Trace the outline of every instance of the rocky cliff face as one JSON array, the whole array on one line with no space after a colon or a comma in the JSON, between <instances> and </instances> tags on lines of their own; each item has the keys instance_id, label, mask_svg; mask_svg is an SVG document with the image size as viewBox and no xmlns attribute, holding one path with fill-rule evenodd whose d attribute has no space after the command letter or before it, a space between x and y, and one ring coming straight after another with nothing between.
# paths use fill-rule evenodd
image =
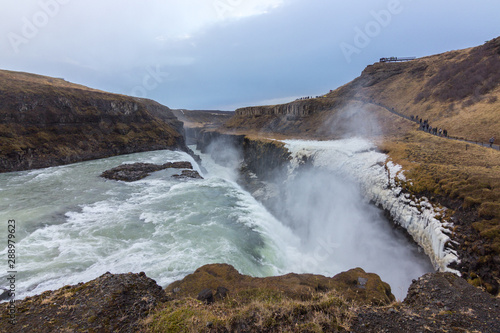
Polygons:
<instances>
[{"instance_id":1,"label":"rocky cliff face","mask_svg":"<svg viewBox=\"0 0 500 333\"><path fill-rule=\"evenodd\" d=\"M283 143L271 140L258 140L247 138L244 139L243 146L243 154L245 166L249 170L256 175L262 180L271 181L281 179L286 175L286 173L289 161L291 159L289 151L285 148Z\"/></svg>"},{"instance_id":2,"label":"rocky cliff face","mask_svg":"<svg viewBox=\"0 0 500 333\"><path fill-rule=\"evenodd\" d=\"M365 307L358 310L357 315L351 327L352 332L438 332L459 331L498 332L498 323L500 319L500 301L468 284L462 279L450 273L437 273L435 274L427 274L412 283L405 299L402 303L383 308L369 308Z\"/></svg>"},{"instance_id":3,"label":"rocky cliff face","mask_svg":"<svg viewBox=\"0 0 500 333\"><path fill-rule=\"evenodd\" d=\"M0 172L16 171L58 165L128 153L160 149L176 149L187 150L183 137L184 133L182 123L176 119L170 109L151 100L139 99L121 95L111 94L72 84L62 80L15 72L0 71Z\"/></svg>"},{"instance_id":4,"label":"rocky cliff face","mask_svg":"<svg viewBox=\"0 0 500 333\"><path fill-rule=\"evenodd\" d=\"M274 115L284 115L289 116L290 119L304 117L311 115L312 113L331 109L337 105L336 101L332 99L322 98L318 98L314 99L296 101L286 104L267 106L262 106L246 107L238 109L235 111L236 116L251 116Z\"/></svg>"},{"instance_id":5,"label":"rocky cliff face","mask_svg":"<svg viewBox=\"0 0 500 333\"><path fill-rule=\"evenodd\" d=\"M248 171L256 175L260 180L269 181L275 181L285 176L286 171L290 158L290 154L283 143L273 140L260 139L247 137L243 135L222 133L214 130L207 130L203 128L194 128L187 132L187 139L197 144L197 149L204 153L210 154L215 161L223 163L229 149L232 154L237 155L238 163L242 163L244 170ZM240 165L232 165L237 168Z\"/></svg>"},{"instance_id":6,"label":"rocky cliff face","mask_svg":"<svg viewBox=\"0 0 500 333\"><path fill-rule=\"evenodd\" d=\"M342 135L346 132L339 128L332 129L334 123L340 124L342 122L336 122L336 110L342 108L345 104L345 100L338 98L332 98L322 97L313 99L295 101L287 104L267 106L256 106L237 109L234 117L229 120L221 127L224 131L258 135L262 134L267 135L292 135L298 137L320 137L327 138Z\"/></svg>"},{"instance_id":7,"label":"rocky cliff face","mask_svg":"<svg viewBox=\"0 0 500 333\"><path fill-rule=\"evenodd\" d=\"M207 110L192 110L178 109L172 111L177 118L184 123L184 127L186 132L186 141L188 145L196 144L199 141L197 136L201 133L209 131L211 129L215 129L221 126L234 115L234 112L227 111Z\"/></svg>"}]
</instances>

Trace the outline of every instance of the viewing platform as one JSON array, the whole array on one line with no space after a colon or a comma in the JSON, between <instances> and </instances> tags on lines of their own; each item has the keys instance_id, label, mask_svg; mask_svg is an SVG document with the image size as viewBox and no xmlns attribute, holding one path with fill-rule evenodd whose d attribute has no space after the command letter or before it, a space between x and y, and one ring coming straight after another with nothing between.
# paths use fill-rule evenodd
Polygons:
<instances>
[{"instance_id":1,"label":"viewing platform","mask_svg":"<svg viewBox=\"0 0 500 333\"><path fill-rule=\"evenodd\" d=\"M382 63L389 62L402 62L411 61L416 59L416 57L390 57L388 58L380 58L380 62Z\"/></svg>"}]
</instances>

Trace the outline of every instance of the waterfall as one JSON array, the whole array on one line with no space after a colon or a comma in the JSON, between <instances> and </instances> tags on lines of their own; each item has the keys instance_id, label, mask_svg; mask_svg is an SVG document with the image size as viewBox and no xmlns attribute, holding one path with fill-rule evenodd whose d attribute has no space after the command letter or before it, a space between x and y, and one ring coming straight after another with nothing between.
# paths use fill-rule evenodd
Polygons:
<instances>
[{"instance_id":1,"label":"waterfall","mask_svg":"<svg viewBox=\"0 0 500 333\"><path fill-rule=\"evenodd\" d=\"M353 138L334 141L317 141L285 140L286 148L292 153L291 170L296 169L304 158L311 159L315 168L329 171L338 176L353 180L358 185L364 198L389 212L393 220L404 228L414 240L425 252L430 259L436 270L459 273L448 267L452 262L458 261L457 252L448 246L454 243L447 234L454 225L450 222L443 222L438 219L445 207L434 207L426 197L413 198L409 193L405 193L399 183L401 181L407 181L401 166L390 161L388 156L377 151L374 144L364 139Z\"/></svg>"}]
</instances>

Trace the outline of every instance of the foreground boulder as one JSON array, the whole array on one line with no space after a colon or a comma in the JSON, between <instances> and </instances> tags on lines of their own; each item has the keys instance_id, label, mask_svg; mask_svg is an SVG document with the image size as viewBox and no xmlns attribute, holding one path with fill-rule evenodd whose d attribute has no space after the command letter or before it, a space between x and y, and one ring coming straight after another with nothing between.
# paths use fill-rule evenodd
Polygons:
<instances>
[{"instance_id":1,"label":"foreground boulder","mask_svg":"<svg viewBox=\"0 0 500 333\"><path fill-rule=\"evenodd\" d=\"M359 332L500 332L500 303L498 299L469 284L465 280L450 273L430 273L421 277L410 286L407 296L403 303L393 305L389 307L371 308L364 307L360 309L352 327L352 331Z\"/></svg>"},{"instance_id":2,"label":"foreground boulder","mask_svg":"<svg viewBox=\"0 0 500 333\"><path fill-rule=\"evenodd\" d=\"M48 291L36 296L17 302L16 316L17 324L10 325L7 311L1 311L0 322L0 332L6 332L100 332L138 332L139 321L147 316L159 303L167 300L165 293L155 281L147 277L144 273L136 274L121 274L115 275L107 273L100 277L87 283L64 287L56 291Z\"/></svg>"},{"instance_id":3,"label":"foreground boulder","mask_svg":"<svg viewBox=\"0 0 500 333\"><path fill-rule=\"evenodd\" d=\"M366 273L360 267L339 274L332 278L318 275L306 274L288 274L283 276L256 278L240 274L234 267L224 264L214 264L201 267L180 281L174 282L166 288L166 292L171 296L172 300L148 319L148 330L160 332L335 332L348 330L354 313L353 309L363 305L377 306L390 304L394 299L388 284L384 283L376 274Z\"/></svg>"},{"instance_id":4,"label":"foreground boulder","mask_svg":"<svg viewBox=\"0 0 500 333\"><path fill-rule=\"evenodd\" d=\"M205 265L181 280L173 283L166 288L167 293L172 293L175 298L191 297L196 298L201 291L211 290L215 291L222 288L226 289L231 294L244 293L251 290L278 292L291 299L304 300L310 299L312 294L316 292L326 293L330 291L338 291L348 300L356 301L365 304L389 304L395 299L388 284L382 281L378 275L366 272L360 268L353 269L339 274L331 278L319 275L291 273L283 276L260 278L256 278L240 274L232 265L222 264Z\"/></svg>"}]
</instances>

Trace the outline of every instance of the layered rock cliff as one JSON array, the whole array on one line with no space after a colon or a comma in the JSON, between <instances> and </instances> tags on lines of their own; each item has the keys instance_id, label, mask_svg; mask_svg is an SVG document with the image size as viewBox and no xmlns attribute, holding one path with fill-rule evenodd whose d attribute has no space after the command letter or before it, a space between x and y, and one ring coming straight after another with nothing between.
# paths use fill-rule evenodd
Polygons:
<instances>
[{"instance_id":1,"label":"layered rock cliff","mask_svg":"<svg viewBox=\"0 0 500 333\"><path fill-rule=\"evenodd\" d=\"M257 106L240 108L235 111L236 116L252 116L256 117L266 115L287 115L289 120L304 117L305 117L317 112L330 109L338 105L333 99L315 98L317 99L304 100L300 100L285 104L266 106Z\"/></svg>"},{"instance_id":2,"label":"layered rock cliff","mask_svg":"<svg viewBox=\"0 0 500 333\"><path fill-rule=\"evenodd\" d=\"M161 149L174 149L187 150L183 136L184 132L182 122L178 121L169 108L153 101L108 93L69 83L61 79L57 79L30 74L6 71L0 71L0 172L15 171L52 166L129 153Z\"/></svg>"}]
</instances>

